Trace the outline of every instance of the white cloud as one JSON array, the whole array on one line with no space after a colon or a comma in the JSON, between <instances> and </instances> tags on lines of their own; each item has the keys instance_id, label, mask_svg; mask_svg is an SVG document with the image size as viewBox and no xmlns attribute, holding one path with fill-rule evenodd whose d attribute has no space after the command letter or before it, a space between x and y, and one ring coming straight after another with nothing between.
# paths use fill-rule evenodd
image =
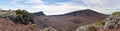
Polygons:
<instances>
[{"instance_id":1,"label":"white cloud","mask_svg":"<svg viewBox=\"0 0 120 31\"><path fill-rule=\"evenodd\" d=\"M120 0L83 0L85 3L86 4L93 6L97 6L109 8L110 7L115 7L119 5L120 5Z\"/></svg>"},{"instance_id":2,"label":"white cloud","mask_svg":"<svg viewBox=\"0 0 120 31\"><path fill-rule=\"evenodd\" d=\"M71 0L70 2L62 3L55 3L60 5L44 5L45 3L41 1L42 4L36 4L32 6L32 8L38 11L40 10L44 12L45 14L49 15L53 15L62 14L70 12L77 10L83 9L87 9L88 7L76 5L76 4L71 3ZM36 12L35 10L34 12ZM36 1L36 3L37 3L37 2ZM33 12L33 11L32 10L32 12Z\"/></svg>"},{"instance_id":3,"label":"white cloud","mask_svg":"<svg viewBox=\"0 0 120 31\"><path fill-rule=\"evenodd\" d=\"M33 10L41 11L39 10L44 11L45 14L50 15L58 14L62 14L70 12L77 10L86 9L92 9L99 12L107 14L109 14L114 11L120 11L120 5L119 7L120 3L120 0L73 0L68 2L60 3L55 3L60 5L53 5L55 4L51 5L46 5L44 4L46 3L41 0L29 0L26 2L24 3L30 3L35 5L27 7L27 10L30 10L32 12L37 12ZM12 3L13 3L17 6L22 7L26 7L23 5L16 4L17 1L21 1L19 0L13 0ZM32 7L32 8L31 9L31 7ZM108 10L109 10L109 11L108 12Z\"/></svg>"},{"instance_id":4,"label":"white cloud","mask_svg":"<svg viewBox=\"0 0 120 31\"><path fill-rule=\"evenodd\" d=\"M18 7L24 7L26 6L18 4L16 3L22 0L12 0L12 1L8 3L13 4Z\"/></svg>"},{"instance_id":5,"label":"white cloud","mask_svg":"<svg viewBox=\"0 0 120 31\"><path fill-rule=\"evenodd\" d=\"M29 0L25 3L44 3L40 0Z\"/></svg>"},{"instance_id":6,"label":"white cloud","mask_svg":"<svg viewBox=\"0 0 120 31\"><path fill-rule=\"evenodd\" d=\"M120 0L82 0L83 2L93 9L97 11L102 13L109 14L115 11L120 11Z\"/></svg>"},{"instance_id":7,"label":"white cloud","mask_svg":"<svg viewBox=\"0 0 120 31\"><path fill-rule=\"evenodd\" d=\"M87 9L87 7L81 6L75 6L70 4L70 5L66 3L59 3L63 5L40 5L42 4L33 6L33 8L40 9L43 11L44 11L45 14L49 15L58 14L62 14L70 12L77 10L83 9Z\"/></svg>"},{"instance_id":8,"label":"white cloud","mask_svg":"<svg viewBox=\"0 0 120 31\"><path fill-rule=\"evenodd\" d=\"M71 0L73 1L71 1L64 3L56 3L61 5L45 5L41 4L35 5L32 7L35 8L39 10L40 9L45 12L45 14L49 15L56 14L62 14L70 12L77 10L86 9L92 9L99 12L104 13L109 13L113 12L113 10L112 5L114 4L110 4L110 3L114 3L115 2L110 2L107 0L82 0L85 4L86 5L88 6L86 8L86 6L85 7L83 3L83 5L79 5L78 1L79 2L81 2L81 0ZM105 11L107 10L112 10L110 11ZM108 4L109 2L109 5L106 4ZM113 6L114 7L117 5ZM78 4L76 4L77 2ZM111 5L111 9L110 7ZM115 9L116 9L116 8L115 7Z\"/></svg>"},{"instance_id":9,"label":"white cloud","mask_svg":"<svg viewBox=\"0 0 120 31\"><path fill-rule=\"evenodd\" d=\"M17 4L15 3L22 0L13 0L10 2L9 3L13 4Z\"/></svg>"}]
</instances>

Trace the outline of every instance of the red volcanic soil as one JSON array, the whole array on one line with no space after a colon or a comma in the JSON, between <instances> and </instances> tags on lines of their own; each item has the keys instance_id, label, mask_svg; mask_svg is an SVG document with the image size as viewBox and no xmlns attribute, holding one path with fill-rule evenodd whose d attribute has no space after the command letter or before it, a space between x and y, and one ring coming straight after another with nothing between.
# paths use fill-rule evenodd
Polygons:
<instances>
[{"instance_id":1,"label":"red volcanic soil","mask_svg":"<svg viewBox=\"0 0 120 31\"><path fill-rule=\"evenodd\" d=\"M40 31L40 29L31 27L30 25L25 25L17 24L10 20L0 18L0 31Z\"/></svg>"},{"instance_id":2,"label":"red volcanic soil","mask_svg":"<svg viewBox=\"0 0 120 31\"><path fill-rule=\"evenodd\" d=\"M51 27L52 27L60 31L76 31L74 30L80 26L90 24L96 22L102 21L103 19L107 18L107 15L96 12L88 9L84 10L81 10L69 13L61 15L47 16L42 16L36 17L35 22L36 23L38 24L40 28Z\"/></svg>"}]
</instances>

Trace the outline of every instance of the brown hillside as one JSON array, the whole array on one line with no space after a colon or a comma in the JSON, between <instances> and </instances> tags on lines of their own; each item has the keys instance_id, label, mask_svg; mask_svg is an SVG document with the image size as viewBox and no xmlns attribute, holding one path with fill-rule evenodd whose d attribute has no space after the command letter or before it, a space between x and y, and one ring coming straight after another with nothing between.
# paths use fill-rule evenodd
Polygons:
<instances>
[{"instance_id":1,"label":"brown hillside","mask_svg":"<svg viewBox=\"0 0 120 31\"><path fill-rule=\"evenodd\" d=\"M40 31L40 29L31 27L31 25L25 25L17 24L10 20L0 18L0 31Z\"/></svg>"},{"instance_id":2,"label":"brown hillside","mask_svg":"<svg viewBox=\"0 0 120 31\"><path fill-rule=\"evenodd\" d=\"M80 26L89 24L100 21L108 17L106 16L108 15L106 15L99 13L96 12L88 9L84 10L81 10L69 13L61 15L47 16L40 16L35 19L35 23L39 24L39 27L42 28L48 27L52 27L60 31L73 31L78 27Z\"/></svg>"}]
</instances>

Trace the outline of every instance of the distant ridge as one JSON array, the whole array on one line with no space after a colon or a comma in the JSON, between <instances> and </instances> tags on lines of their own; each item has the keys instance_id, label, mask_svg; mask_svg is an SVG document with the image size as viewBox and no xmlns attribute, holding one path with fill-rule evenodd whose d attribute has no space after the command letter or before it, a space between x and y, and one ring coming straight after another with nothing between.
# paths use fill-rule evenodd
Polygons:
<instances>
[{"instance_id":1,"label":"distant ridge","mask_svg":"<svg viewBox=\"0 0 120 31\"><path fill-rule=\"evenodd\" d=\"M46 16L41 10L40 12L32 13L29 14L33 17L42 16Z\"/></svg>"},{"instance_id":2,"label":"distant ridge","mask_svg":"<svg viewBox=\"0 0 120 31\"><path fill-rule=\"evenodd\" d=\"M55 15L52 16L77 16L82 15L86 15L91 16L89 15L96 14L104 15L106 14L99 13L90 9L86 9L84 10L80 10L72 12L66 13L67 14Z\"/></svg>"},{"instance_id":3,"label":"distant ridge","mask_svg":"<svg viewBox=\"0 0 120 31\"><path fill-rule=\"evenodd\" d=\"M84 9L86 10L80 10L72 12L65 14L63 15L74 15L72 16L80 15L83 14L81 15L86 14L95 13L99 13L89 9Z\"/></svg>"},{"instance_id":4,"label":"distant ridge","mask_svg":"<svg viewBox=\"0 0 120 31\"><path fill-rule=\"evenodd\" d=\"M45 15L42 11L40 12L33 13L34 15L39 16L45 16Z\"/></svg>"}]
</instances>

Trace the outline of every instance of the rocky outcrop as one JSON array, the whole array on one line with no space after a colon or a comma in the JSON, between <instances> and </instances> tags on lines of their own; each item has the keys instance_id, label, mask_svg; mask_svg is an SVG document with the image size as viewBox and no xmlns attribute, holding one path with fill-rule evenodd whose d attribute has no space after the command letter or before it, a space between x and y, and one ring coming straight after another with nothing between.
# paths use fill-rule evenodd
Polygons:
<instances>
[{"instance_id":1,"label":"rocky outcrop","mask_svg":"<svg viewBox=\"0 0 120 31\"><path fill-rule=\"evenodd\" d=\"M100 27L96 26L96 24L94 25L91 24L91 25L81 26L79 28L78 27L76 31L90 31L91 29L89 29L91 26L94 27L94 30L96 30L96 31L120 31L120 16L109 16L108 18L106 18L106 20L105 20L106 22L105 22L105 25L101 26ZM94 23L93 23L94 24ZM97 28L98 27L98 28ZM93 29L93 28L92 28Z\"/></svg>"},{"instance_id":2,"label":"rocky outcrop","mask_svg":"<svg viewBox=\"0 0 120 31\"><path fill-rule=\"evenodd\" d=\"M109 16L111 17L107 18L107 22L105 24L104 28L107 29L118 29L120 26L120 16Z\"/></svg>"}]
</instances>

